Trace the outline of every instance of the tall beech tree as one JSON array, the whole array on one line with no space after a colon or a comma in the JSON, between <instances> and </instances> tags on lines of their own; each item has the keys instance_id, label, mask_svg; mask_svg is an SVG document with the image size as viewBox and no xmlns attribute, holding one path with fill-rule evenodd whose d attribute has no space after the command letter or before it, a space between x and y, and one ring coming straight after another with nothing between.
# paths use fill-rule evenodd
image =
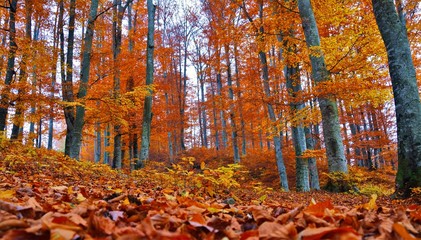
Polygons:
<instances>
[{"instance_id":1,"label":"tall beech tree","mask_svg":"<svg viewBox=\"0 0 421 240\"><path fill-rule=\"evenodd\" d=\"M66 62L64 62L64 45L62 48L62 42L60 48L63 55L61 57L62 71L65 71L65 76L62 75L63 79L62 80L62 97L65 104L64 107L64 114L66 125L65 154L70 156L70 150L72 146L73 142L75 114L75 107L71 104L74 102L73 79L73 66L74 44L75 19L76 17L76 0L70 0L68 33L67 44ZM60 14L62 19L64 12L64 4L63 0L60 0ZM63 22L60 26L60 38L63 43L64 41L64 33L62 28L64 27Z\"/></svg>"},{"instance_id":2,"label":"tall beech tree","mask_svg":"<svg viewBox=\"0 0 421 240\"><path fill-rule=\"evenodd\" d=\"M372 0L375 18L387 51L390 76L391 77L394 97L397 126L398 148L398 171L396 177L396 195L406 197L410 196L412 188L421 187L421 129L419 125L421 121L421 106L417 83L416 74L413 62L405 24L402 22L405 18L400 18L398 14L393 0Z\"/></svg>"},{"instance_id":3,"label":"tall beech tree","mask_svg":"<svg viewBox=\"0 0 421 240\"><path fill-rule=\"evenodd\" d=\"M13 78L15 74L15 55L18 47L16 43L16 20L17 6L18 0L9 1L9 6L3 6L9 10L9 47L7 59L7 65L6 74L4 82L5 86L1 91L0 102L0 131L6 131L6 123L9 105L10 98L10 86L12 82Z\"/></svg>"},{"instance_id":4,"label":"tall beech tree","mask_svg":"<svg viewBox=\"0 0 421 240\"><path fill-rule=\"evenodd\" d=\"M336 101L333 96L322 96L318 98L322 117L323 134L325 143L329 172L347 172L347 163L344 152L344 147L340 131L338 112ZM320 38L318 29L310 0L298 0L298 6L307 45L310 52L310 59L312 67L312 76L316 84L326 82L330 80L330 76L325 64L324 55L321 49Z\"/></svg>"},{"instance_id":5,"label":"tall beech tree","mask_svg":"<svg viewBox=\"0 0 421 240\"><path fill-rule=\"evenodd\" d=\"M77 97L83 103L76 107L76 114L74 127L73 131L72 142L69 156L76 159L80 159L80 154L82 138L82 132L84 124L85 118L85 112L86 110L84 104L86 94L87 94L90 69L92 48L94 31L94 26L97 15L98 5L98 0L92 0L91 3L89 16L88 20L88 24L84 40L84 48L82 54L82 60L80 76L80 80L79 89Z\"/></svg>"},{"instance_id":6,"label":"tall beech tree","mask_svg":"<svg viewBox=\"0 0 421 240\"><path fill-rule=\"evenodd\" d=\"M154 5L152 0L147 0L148 20L147 40L147 44L146 73L146 86L152 87L154 76L154 38L155 26L154 22L155 20L155 16L156 6ZM136 165L137 168L143 167L144 162L149 158L150 141L151 133L152 111L152 91L150 88L149 93L145 98L142 127L141 144L140 157Z\"/></svg>"}]
</instances>

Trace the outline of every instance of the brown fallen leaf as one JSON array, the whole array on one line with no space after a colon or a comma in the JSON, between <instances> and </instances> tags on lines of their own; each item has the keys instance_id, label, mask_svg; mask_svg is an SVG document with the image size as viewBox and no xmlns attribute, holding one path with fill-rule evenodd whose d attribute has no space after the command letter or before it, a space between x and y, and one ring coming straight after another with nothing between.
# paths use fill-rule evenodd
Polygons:
<instances>
[{"instance_id":1,"label":"brown fallen leaf","mask_svg":"<svg viewBox=\"0 0 421 240\"><path fill-rule=\"evenodd\" d=\"M28 227L28 225L25 221L16 219L11 219L0 222L0 231L4 231L15 228L24 228Z\"/></svg>"},{"instance_id":2,"label":"brown fallen leaf","mask_svg":"<svg viewBox=\"0 0 421 240\"><path fill-rule=\"evenodd\" d=\"M302 211L304 207L302 206L295 208L292 210L288 212L278 216L276 219L276 222L283 224L292 219L296 216Z\"/></svg>"},{"instance_id":3,"label":"brown fallen leaf","mask_svg":"<svg viewBox=\"0 0 421 240\"><path fill-rule=\"evenodd\" d=\"M281 224L274 222L265 222L260 225L258 229L259 235L259 239L294 239L297 235L297 231L295 227L294 223L291 222L285 225L281 225Z\"/></svg>"},{"instance_id":4,"label":"brown fallen leaf","mask_svg":"<svg viewBox=\"0 0 421 240\"><path fill-rule=\"evenodd\" d=\"M322 227L320 228L308 228L304 230L298 235L298 239L301 240L314 240L325 239L346 240L357 240L362 239L355 230L349 227L338 228L334 227Z\"/></svg>"},{"instance_id":5,"label":"brown fallen leaf","mask_svg":"<svg viewBox=\"0 0 421 240\"><path fill-rule=\"evenodd\" d=\"M254 206L250 208L250 210L252 214L254 219L258 224L259 225L263 223L264 222L268 221L273 222L275 219L271 216L269 212L261 207Z\"/></svg>"},{"instance_id":6,"label":"brown fallen leaf","mask_svg":"<svg viewBox=\"0 0 421 240\"><path fill-rule=\"evenodd\" d=\"M50 231L51 236L50 239L59 240L70 240L74 239L75 235L77 234L75 231L66 229L56 228Z\"/></svg>"},{"instance_id":7,"label":"brown fallen leaf","mask_svg":"<svg viewBox=\"0 0 421 240\"><path fill-rule=\"evenodd\" d=\"M307 223L313 223L317 225L318 227L322 226L323 227L331 227L332 225L332 224L324 220L310 214L304 212L304 214L303 216Z\"/></svg>"},{"instance_id":8,"label":"brown fallen leaf","mask_svg":"<svg viewBox=\"0 0 421 240\"><path fill-rule=\"evenodd\" d=\"M404 240L416 240L418 239L409 234L407 230L406 230L404 226L399 223L394 223L393 226L393 230Z\"/></svg>"}]
</instances>

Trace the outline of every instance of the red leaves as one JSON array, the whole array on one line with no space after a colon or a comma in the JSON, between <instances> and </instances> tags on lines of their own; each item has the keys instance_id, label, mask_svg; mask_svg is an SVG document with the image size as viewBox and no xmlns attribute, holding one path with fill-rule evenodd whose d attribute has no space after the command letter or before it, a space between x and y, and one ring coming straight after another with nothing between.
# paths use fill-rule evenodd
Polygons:
<instances>
[{"instance_id":1,"label":"red leaves","mask_svg":"<svg viewBox=\"0 0 421 240\"><path fill-rule=\"evenodd\" d=\"M393 208L381 207L375 198L365 200L366 204L357 204L354 197L352 207L336 206L332 203L339 197L349 199L351 195L324 195L320 193L312 193L312 197L325 200L319 203L314 202L305 207L298 204L309 201L309 195L293 193L285 193L275 202L271 192L262 205L254 205L242 199L233 204L227 204L224 198L201 198L185 193L176 187L172 191L141 182L138 177L134 178L130 177L121 178L116 174L112 181L86 172L77 177L87 181L71 182L73 176L58 178L51 177L57 174L57 169L52 169L41 174L27 174L23 171L12 177L3 171L0 176L5 183L0 185L3 198L0 202L0 238L9 239L56 239L62 240L78 238L91 239L117 239L121 240L138 239L249 239L360 239L364 237L372 237L382 239L416 239L421 231L421 207L414 205L404 208ZM35 166L28 162L26 167L37 173ZM58 161L56 166L63 166ZM241 189L247 194L247 189ZM243 205L237 205L241 200ZM66 170L72 172L73 168Z\"/></svg>"}]
</instances>

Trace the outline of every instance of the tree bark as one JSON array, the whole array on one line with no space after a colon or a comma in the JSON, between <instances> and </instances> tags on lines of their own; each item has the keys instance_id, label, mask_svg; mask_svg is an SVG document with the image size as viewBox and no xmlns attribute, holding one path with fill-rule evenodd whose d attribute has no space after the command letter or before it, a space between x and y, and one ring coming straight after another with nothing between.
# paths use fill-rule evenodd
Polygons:
<instances>
[{"instance_id":1,"label":"tree bark","mask_svg":"<svg viewBox=\"0 0 421 240\"><path fill-rule=\"evenodd\" d=\"M144 107L142 128L140 158L138 162L136 167L140 168L144 166L144 162L149 158L150 138L151 127L152 115L152 91L149 91L149 95L145 97ZM154 67L154 23L156 6L154 5L152 0L147 0L148 18L147 48L147 53L146 76L146 85L150 87L153 83Z\"/></svg>"},{"instance_id":2,"label":"tree bark","mask_svg":"<svg viewBox=\"0 0 421 240\"><path fill-rule=\"evenodd\" d=\"M16 140L20 137L20 142L22 139L22 130L24 122L24 100L22 95L26 93L24 89L27 81L28 76L27 73L27 67L28 55L26 51L22 57L20 68L19 78L20 86L18 90L18 98L16 101L16 110L14 118L11 136L10 138ZM31 21L32 13L32 2L29 0L25 0L25 37L26 43L29 49L31 41L31 35L32 19ZM55 48L55 40L53 45ZM54 33L55 35L55 30Z\"/></svg>"},{"instance_id":3,"label":"tree bark","mask_svg":"<svg viewBox=\"0 0 421 240\"><path fill-rule=\"evenodd\" d=\"M421 129L419 125L421 121L421 106L417 83L415 68L412 59L410 47L405 26L401 21L396 11L395 5L393 0L372 0L375 18L387 51L390 76L391 77L394 97L397 126L398 148L398 171L396 177L396 196L409 197L411 193L411 188L421 187Z\"/></svg>"},{"instance_id":4,"label":"tree bark","mask_svg":"<svg viewBox=\"0 0 421 240\"><path fill-rule=\"evenodd\" d=\"M121 0L113 0L114 7L113 14L113 23L112 27L113 37L113 44L112 48L113 54L113 68L114 66L113 75L113 96L115 104L119 105L120 94L120 68L118 62L118 58L120 54L121 50L122 34L122 27L123 9L122 5ZM118 119L114 124L114 141L113 162L112 167L116 169L121 169L122 165L122 143L121 126Z\"/></svg>"},{"instance_id":5,"label":"tree bark","mask_svg":"<svg viewBox=\"0 0 421 240\"><path fill-rule=\"evenodd\" d=\"M62 82L62 89L63 101L69 103L74 102L73 81L73 58L74 40L75 20L75 16L76 0L70 0L69 24L67 50L66 61L65 65L61 67L65 70L66 75ZM66 126L65 154L66 155L70 156L70 150L72 143L73 134L75 117L75 109L73 106L65 105L64 111ZM63 5L65 3L61 0L60 3L60 14L62 18L63 16L64 9ZM60 35L63 35L63 23L61 26L61 31ZM62 59L63 63L64 65L64 59ZM59 37L62 38L62 36Z\"/></svg>"},{"instance_id":6,"label":"tree bark","mask_svg":"<svg viewBox=\"0 0 421 240\"><path fill-rule=\"evenodd\" d=\"M319 97L319 104L322 117L323 133L327 155L329 172L348 172L347 163L344 152L344 148L341 136L337 106L335 98L331 96L329 97ZM323 54L320 48L320 39L316 22L310 1L311 0L298 0L298 6L307 45L310 50L310 57L312 68L312 76L316 84L323 82L329 81L330 79L329 73L326 67Z\"/></svg>"},{"instance_id":7,"label":"tree bark","mask_svg":"<svg viewBox=\"0 0 421 240\"><path fill-rule=\"evenodd\" d=\"M80 78L80 82L78 96L77 96L79 100L83 100L87 94L87 90L90 70L91 56L92 47L94 31L94 25L97 13L98 5L98 0L92 0L91 2L89 18L88 19L88 25L85 36L84 41L84 47L83 51ZM70 151L70 157L79 160L82 140L82 132L84 123L85 111L85 107L83 104L76 107L76 117L75 119L71 146Z\"/></svg>"},{"instance_id":8,"label":"tree bark","mask_svg":"<svg viewBox=\"0 0 421 240\"><path fill-rule=\"evenodd\" d=\"M5 80L5 87L1 90L0 109L0 131L6 131L6 123L8 111L9 104L10 84L12 83L13 77L15 74L14 66L15 62L15 54L17 50L17 45L15 41L16 35L16 22L17 4L18 0L13 0L8 2L10 3L9 10L9 48L7 66Z\"/></svg>"},{"instance_id":9,"label":"tree bark","mask_svg":"<svg viewBox=\"0 0 421 240\"><path fill-rule=\"evenodd\" d=\"M225 45L224 46L225 53L227 68L227 78L228 92L229 98L231 101L229 105L230 114L231 134L233 151L234 159L234 163L238 163L240 162L240 158L238 146L238 137L236 121L235 117L234 98L234 94L232 86L232 82L231 65L229 51L229 45L227 44Z\"/></svg>"}]
</instances>

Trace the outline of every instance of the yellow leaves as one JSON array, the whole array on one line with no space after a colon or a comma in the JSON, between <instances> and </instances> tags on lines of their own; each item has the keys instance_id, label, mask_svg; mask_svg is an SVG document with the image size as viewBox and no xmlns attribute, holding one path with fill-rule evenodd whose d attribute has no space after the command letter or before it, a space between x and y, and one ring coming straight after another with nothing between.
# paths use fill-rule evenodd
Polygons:
<instances>
[{"instance_id":1,"label":"yellow leaves","mask_svg":"<svg viewBox=\"0 0 421 240\"><path fill-rule=\"evenodd\" d=\"M319 46L313 46L309 47L309 52L310 56L315 57L322 57L323 55L323 51L321 47Z\"/></svg>"},{"instance_id":2,"label":"yellow leaves","mask_svg":"<svg viewBox=\"0 0 421 240\"><path fill-rule=\"evenodd\" d=\"M86 198L81 194L83 193L78 192L77 195L76 200L80 203L86 200Z\"/></svg>"},{"instance_id":3,"label":"yellow leaves","mask_svg":"<svg viewBox=\"0 0 421 240\"><path fill-rule=\"evenodd\" d=\"M362 205L362 207L368 210L373 210L377 209L377 203L376 205L377 195L375 194L374 193L371 197L369 202Z\"/></svg>"},{"instance_id":4,"label":"yellow leaves","mask_svg":"<svg viewBox=\"0 0 421 240\"><path fill-rule=\"evenodd\" d=\"M14 197L16 192L14 191L16 190L11 189L9 190L0 190L0 199L10 199Z\"/></svg>"}]
</instances>

